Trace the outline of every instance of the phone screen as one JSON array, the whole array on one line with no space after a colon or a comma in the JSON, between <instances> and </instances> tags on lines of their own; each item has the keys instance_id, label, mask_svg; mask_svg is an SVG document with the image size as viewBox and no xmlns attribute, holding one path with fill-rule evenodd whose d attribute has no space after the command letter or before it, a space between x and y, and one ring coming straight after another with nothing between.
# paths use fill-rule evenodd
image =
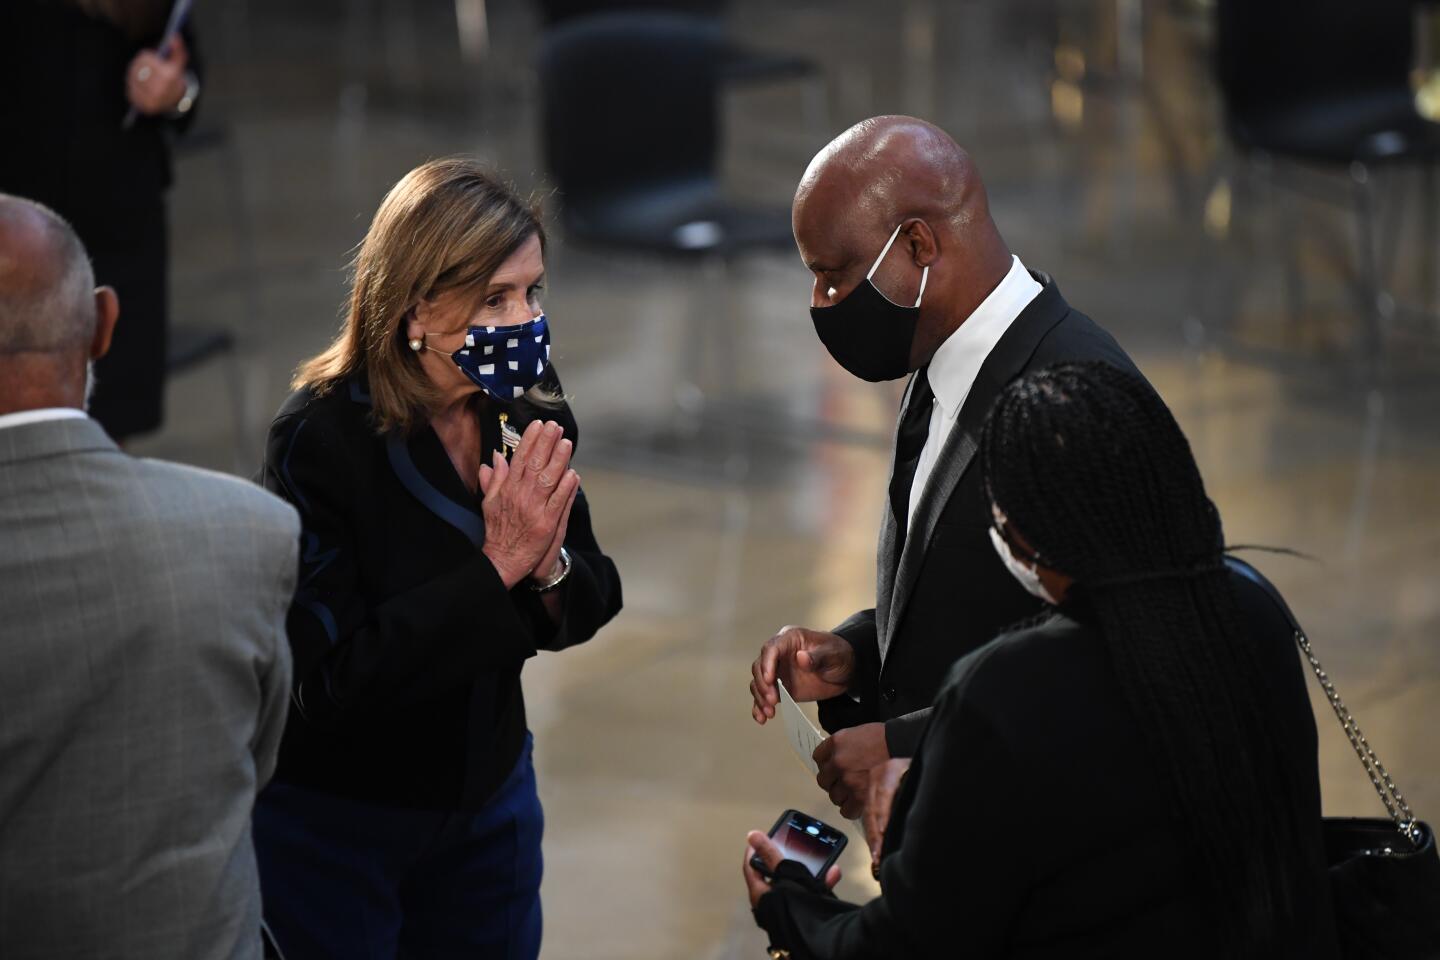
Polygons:
<instances>
[{"instance_id":1,"label":"phone screen","mask_svg":"<svg viewBox=\"0 0 1440 960\"><path fill-rule=\"evenodd\" d=\"M795 810L786 810L769 835L780 849L784 858L799 862L816 877L820 876L834 861L846 843L845 835L822 821Z\"/></svg>"}]
</instances>

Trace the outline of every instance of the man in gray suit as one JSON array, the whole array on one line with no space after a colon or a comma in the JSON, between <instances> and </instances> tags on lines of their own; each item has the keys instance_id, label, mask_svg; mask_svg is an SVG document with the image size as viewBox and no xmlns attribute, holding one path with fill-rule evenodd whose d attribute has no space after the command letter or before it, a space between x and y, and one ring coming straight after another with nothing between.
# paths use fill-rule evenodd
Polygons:
<instances>
[{"instance_id":1,"label":"man in gray suit","mask_svg":"<svg viewBox=\"0 0 1440 960\"><path fill-rule=\"evenodd\" d=\"M108 958L259 958L261 899L249 828L254 797L273 770L287 705L291 661L283 626L297 571L298 520L290 506L249 483L197 469L129 457L84 413L89 363L106 353L119 311L114 290L96 290L86 253L68 224L42 206L0 194L0 956L6 960Z\"/></svg>"}]
</instances>

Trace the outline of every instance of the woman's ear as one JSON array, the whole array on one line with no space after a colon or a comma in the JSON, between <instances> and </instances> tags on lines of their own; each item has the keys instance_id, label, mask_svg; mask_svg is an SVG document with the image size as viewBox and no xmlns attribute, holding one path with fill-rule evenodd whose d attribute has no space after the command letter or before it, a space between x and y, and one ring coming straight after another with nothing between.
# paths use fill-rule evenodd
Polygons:
<instances>
[{"instance_id":1,"label":"woman's ear","mask_svg":"<svg viewBox=\"0 0 1440 960\"><path fill-rule=\"evenodd\" d=\"M425 321L433 309L427 301L421 300L405 314L405 336L407 340L414 339L424 339L427 332Z\"/></svg>"}]
</instances>

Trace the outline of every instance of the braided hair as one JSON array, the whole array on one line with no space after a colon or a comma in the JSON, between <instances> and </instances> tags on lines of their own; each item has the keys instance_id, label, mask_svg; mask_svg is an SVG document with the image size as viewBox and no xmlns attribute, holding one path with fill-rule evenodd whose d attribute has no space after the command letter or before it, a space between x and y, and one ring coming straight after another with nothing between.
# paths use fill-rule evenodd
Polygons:
<instances>
[{"instance_id":1,"label":"braided hair","mask_svg":"<svg viewBox=\"0 0 1440 960\"><path fill-rule=\"evenodd\" d=\"M1013 382L994 403L981 440L983 473L990 499L1047 566L1074 579L1064 604L1097 625L1148 753L1170 784L1174 817L1187 841L1196 875L1221 920L1217 933L1228 955L1249 955L1271 939L1294 907L1293 883L1302 860L1299 825L1292 821L1296 787L1258 708L1269 697L1254 653L1241 629L1225 566L1219 513L1209 500L1188 443L1165 404L1145 381L1102 362L1057 365Z\"/></svg>"}]
</instances>

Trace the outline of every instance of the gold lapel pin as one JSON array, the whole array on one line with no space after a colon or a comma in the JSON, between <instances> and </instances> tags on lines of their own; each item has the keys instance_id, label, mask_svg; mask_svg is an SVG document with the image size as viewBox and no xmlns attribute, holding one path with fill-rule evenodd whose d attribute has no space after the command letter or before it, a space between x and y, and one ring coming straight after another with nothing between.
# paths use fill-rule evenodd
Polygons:
<instances>
[{"instance_id":1,"label":"gold lapel pin","mask_svg":"<svg viewBox=\"0 0 1440 960\"><path fill-rule=\"evenodd\" d=\"M501 412L498 417L500 426L503 456L508 460L520 442L521 434L508 424L508 413Z\"/></svg>"}]
</instances>

